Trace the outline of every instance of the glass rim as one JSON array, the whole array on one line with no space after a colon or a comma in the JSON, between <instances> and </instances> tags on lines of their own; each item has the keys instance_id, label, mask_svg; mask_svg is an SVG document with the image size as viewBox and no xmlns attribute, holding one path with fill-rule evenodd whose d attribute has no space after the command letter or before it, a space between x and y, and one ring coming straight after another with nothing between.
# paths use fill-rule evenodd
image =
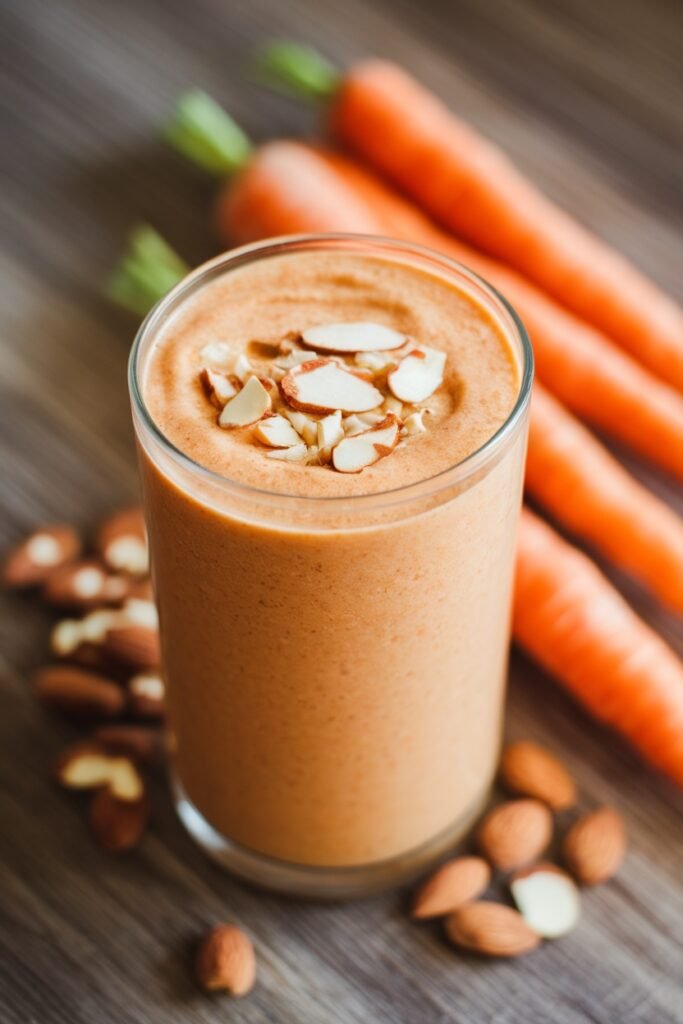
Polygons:
<instances>
[{"instance_id":1,"label":"glass rim","mask_svg":"<svg viewBox=\"0 0 683 1024\"><path fill-rule=\"evenodd\" d=\"M255 501L278 502L285 506L300 506L308 503L331 511L337 505L347 511L391 506L416 498L432 497L465 481L492 461L515 431L529 404L534 373L533 349L525 327L512 305L493 285L465 265L429 247L383 236L336 232L332 233L305 233L275 237L234 248L202 263L167 292L146 315L136 333L128 360L128 386L133 410L154 440L174 463L214 485ZM483 444L462 459L428 477L383 491L346 495L304 495L255 487L210 469L193 459L171 442L154 420L144 400L139 373L142 346L162 325L167 315L207 279L221 271L228 271L260 259L310 248L336 248L365 250L382 249L398 256L402 253L420 258L481 290L509 320L520 346L522 362L519 389L513 406L503 423Z\"/></svg>"}]
</instances>

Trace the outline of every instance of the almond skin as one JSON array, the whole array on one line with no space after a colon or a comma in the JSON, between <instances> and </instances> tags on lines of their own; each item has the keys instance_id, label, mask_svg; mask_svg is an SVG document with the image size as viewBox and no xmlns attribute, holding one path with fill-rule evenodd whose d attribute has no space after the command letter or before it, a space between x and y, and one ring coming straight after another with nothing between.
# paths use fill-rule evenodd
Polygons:
<instances>
[{"instance_id":1,"label":"almond skin","mask_svg":"<svg viewBox=\"0 0 683 1024\"><path fill-rule=\"evenodd\" d=\"M592 886L606 881L615 875L624 858L626 845L624 822L620 814L610 807L603 807L581 817L570 829L565 837L562 848L562 856L567 866L576 879L585 886Z\"/></svg>"},{"instance_id":2,"label":"almond skin","mask_svg":"<svg viewBox=\"0 0 683 1024\"><path fill-rule=\"evenodd\" d=\"M446 862L431 875L418 890L413 903L412 916L416 919L426 919L444 915L452 912L464 904L477 898L488 886L491 875L490 867L483 858L474 856L456 858Z\"/></svg>"},{"instance_id":3,"label":"almond skin","mask_svg":"<svg viewBox=\"0 0 683 1024\"><path fill-rule=\"evenodd\" d=\"M18 589L32 587L43 583L54 570L78 557L81 550L81 541L77 533L70 525L56 524L37 529L9 552L2 570L2 582L9 588ZM52 548L47 558L41 557L41 543Z\"/></svg>"},{"instance_id":4,"label":"almond skin","mask_svg":"<svg viewBox=\"0 0 683 1024\"><path fill-rule=\"evenodd\" d=\"M575 806L577 798L576 786L564 765L542 746L530 741L519 741L506 746L502 756L500 772L503 785L511 793L540 800L557 812Z\"/></svg>"},{"instance_id":5,"label":"almond skin","mask_svg":"<svg viewBox=\"0 0 683 1024\"><path fill-rule=\"evenodd\" d=\"M128 757L138 763L145 763L157 760L162 752L163 743L160 731L151 727L122 724L102 725L92 733L92 740L100 746L110 755L119 755Z\"/></svg>"},{"instance_id":6,"label":"almond skin","mask_svg":"<svg viewBox=\"0 0 683 1024\"><path fill-rule=\"evenodd\" d=\"M159 636L157 631L144 626L132 624L114 627L106 632L103 648L104 653L118 662L135 669L157 668L160 663L160 655Z\"/></svg>"},{"instance_id":7,"label":"almond skin","mask_svg":"<svg viewBox=\"0 0 683 1024\"><path fill-rule=\"evenodd\" d=\"M42 669L35 676L34 683L36 695L44 704L74 717L84 719L113 718L122 713L126 703L126 695L118 684L107 678L73 666L57 665Z\"/></svg>"},{"instance_id":8,"label":"almond skin","mask_svg":"<svg viewBox=\"0 0 683 1024\"><path fill-rule=\"evenodd\" d=\"M502 871L511 871L522 867L537 859L550 843L553 825L552 815L546 806L539 801L531 799L521 799L503 803L489 812L480 825L478 832L478 844L484 855L494 867Z\"/></svg>"},{"instance_id":9,"label":"almond skin","mask_svg":"<svg viewBox=\"0 0 683 1024\"><path fill-rule=\"evenodd\" d=\"M245 996L253 987L256 974L256 962L253 946L248 936L235 926L229 925L218 925L209 932L198 948L195 966L197 980L205 991L226 991L237 997Z\"/></svg>"},{"instance_id":10,"label":"almond skin","mask_svg":"<svg viewBox=\"0 0 683 1024\"><path fill-rule=\"evenodd\" d=\"M463 949L491 957L517 957L532 951L540 944L540 938L529 927L517 911L501 903L480 901L467 904L458 909L446 919L445 928L448 939L455 945Z\"/></svg>"},{"instance_id":11,"label":"almond skin","mask_svg":"<svg viewBox=\"0 0 683 1024\"><path fill-rule=\"evenodd\" d=\"M108 852L116 854L126 852L138 846L143 836L149 815L149 801L146 792L140 799L133 801L117 799L106 786L94 794L90 805L89 822L92 833L99 846Z\"/></svg>"}]
</instances>

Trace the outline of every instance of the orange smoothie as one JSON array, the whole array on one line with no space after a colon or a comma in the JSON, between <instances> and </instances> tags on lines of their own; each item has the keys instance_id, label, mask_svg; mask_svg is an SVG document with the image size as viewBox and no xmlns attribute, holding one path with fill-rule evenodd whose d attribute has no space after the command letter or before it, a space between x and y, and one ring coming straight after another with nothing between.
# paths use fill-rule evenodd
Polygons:
<instances>
[{"instance_id":1,"label":"orange smoothie","mask_svg":"<svg viewBox=\"0 0 683 1024\"><path fill-rule=\"evenodd\" d=\"M179 801L191 809L197 838L229 866L265 884L278 884L278 869L292 867L285 887L324 892L363 886L396 881L453 842L478 812L490 786L498 756L509 637L510 595L515 533L521 495L530 369L526 343L512 314L482 283L440 258L401 246L348 237L259 247L214 261L171 294L143 328L132 362L134 409L160 626Z\"/></svg>"}]
</instances>

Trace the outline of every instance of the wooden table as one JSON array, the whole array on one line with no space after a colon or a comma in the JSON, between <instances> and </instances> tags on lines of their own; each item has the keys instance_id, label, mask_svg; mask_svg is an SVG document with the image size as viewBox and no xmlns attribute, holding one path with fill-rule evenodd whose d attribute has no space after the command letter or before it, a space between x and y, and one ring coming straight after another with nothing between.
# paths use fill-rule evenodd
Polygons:
<instances>
[{"instance_id":1,"label":"wooden table","mask_svg":"<svg viewBox=\"0 0 683 1024\"><path fill-rule=\"evenodd\" d=\"M256 138L310 130L315 118L292 102L267 95L244 76L246 53L266 35L287 33L320 45L341 62L371 52L395 56L505 146L547 191L634 258L669 290L680 289L681 161L680 44L683 8L673 0L557 0L552 4L529 0L420 0L288 0L164 0L25 0L4 4L0 101L3 117L0 270L2 400L0 404L1 542L8 544L41 520L64 519L86 524L136 492L124 368L136 322L103 299L100 286L134 221L151 220L191 262L211 255L208 184L159 142L157 129L179 89L197 83L219 97ZM508 734L544 739L563 756L582 784L586 804L613 801L626 815L631 842L627 863L616 882L586 895L583 922L571 936L520 962L485 963L453 953L433 928L409 924L402 895L337 907L307 905L251 891L220 872L196 850L175 819L162 778L155 783L154 824L139 853L117 861L98 851L88 837L80 804L51 785L46 765L73 731L41 712L27 691L27 675L43 658L49 616L30 599L2 597L1 635L0 1019L8 1024L135 1024L236 1021L252 1024L440 1024L444 1022L652 1024L683 1020L683 828L680 799L621 744L592 722L544 676L519 658L512 667ZM260 978L252 997L240 1003L207 998L195 989L188 967L192 945L208 923L236 919L250 931L258 948ZM661 612L642 590L618 578L637 608L683 651L681 623ZM634 469L661 493L680 503L680 490L640 464Z\"/></svg>"}]
</instances>

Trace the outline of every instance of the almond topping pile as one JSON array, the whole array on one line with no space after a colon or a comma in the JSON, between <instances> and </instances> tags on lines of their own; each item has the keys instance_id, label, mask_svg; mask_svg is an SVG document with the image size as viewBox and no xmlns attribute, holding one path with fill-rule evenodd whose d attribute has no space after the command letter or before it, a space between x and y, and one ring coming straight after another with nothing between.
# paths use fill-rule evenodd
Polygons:
<instances>
[{"instance_id":1,"label":"almond topping pile","mask_svg":"<svg viewBox=\"0 0 683 1024\"><path fill-rule=\"evenodd\" d=\"M245 353L235 354L227 343L216 341L204 346L199 355L199 382L208 400L219 410L217 424L224 429L250 428L253 441L267 449L266 456L273 460L329 467L341 473L359 473L427 429L424 417L430 411L424 404L443 383L446 361L446 353L417 343L400 332L380 323L362 321L316 325L288 335L276 344L251 341L249 349L259 357L255 365Z\"/></svg>"}]
</instances>

